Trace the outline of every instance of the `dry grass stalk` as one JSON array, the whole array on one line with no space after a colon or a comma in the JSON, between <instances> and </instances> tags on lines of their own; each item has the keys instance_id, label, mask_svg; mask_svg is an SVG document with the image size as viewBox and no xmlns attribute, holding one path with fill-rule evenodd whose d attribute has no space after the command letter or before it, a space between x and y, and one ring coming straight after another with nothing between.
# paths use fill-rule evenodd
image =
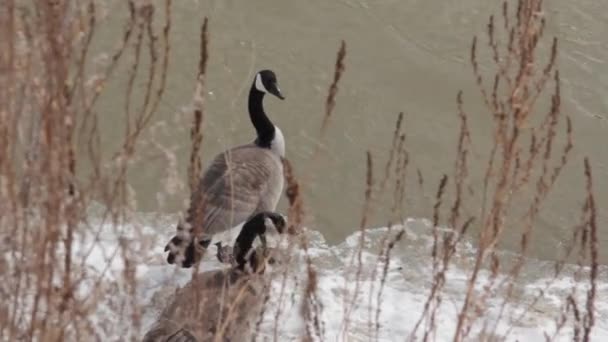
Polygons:
<instances>
[{"instance_id":1,"label":"dry grass stalk","mask_svg":"<svg viewBox=\"0 0 608 342\"><path fill-rule=\"evenodd\" d=\"M489 215L483 212L484 220L484 226L481 231L479 252L476 261L475 270L479 269L486 253L493 250L503 228L509 202L514 194L509 190L519 172L519 160L521 152L519 145L523 133L524 125L527 121L534 103L529 100L535 97L530 93L528 84L533 80L534 72L532 68L534 52L543 24L538 25L532 16L532 11L517 11L518 21L527 13L529 17L522 21L524 26L508 29L515 31L516 46L512 47L510 42L503 60L510 62L501 62L498 56L498 49L494 36L494 23L491 17L488 27L489 44L494 54L494 62L498 64L498 70L495 74L491 100L487 94L477 65L476 54L476 40L472 43L471 62L484 100L496 119L496 138L492 149L490 162L486 173L485 190L494 168L494 158L497 152L501 152L503 157L498 166L498 179L495 185L493 198ZM469 284L469 290L459 320L460 327L464 319L464 313L471 299L472 289L478 271L473 271ZM500 80L505 79L508 86L506 100L501 99L498 95ZM498 260L491 251L492 260L493 278L498 273ZM515 65L511 60L518 62L520 68L515 70L516 76L512 79L508 66ZM530 8L536 6L532 1L520 2L520 8ZM543 88L538 88L537 95L541 92ZM551 56L551 63L555 60L555 56ZM457 337L461 336L458 331Z\"/></svg>"},{"instance_id":2,"label":"dry grass stalk","mask_svg":"<svg viewBox=\"0 0 608 342\"><path fill-rule=\"evenodd\" d=\"M83 239L97 239L102 225L91 224L85 213L95 200L102 203L102 224L110 219L114 227L125 221L132 207L125 180L139 135L155 111L153 104L163 95L164 83L158 81L157 75L166 75L167 62L160 65L155 61L162 55L162 60L168 60L168 48L160 54L152 24L154 8L129 4L130 16L118 50L114 53L108 69L98 76L85 67L92 55L91 48L100 19L97 2L36 2L25 7L18 1L7 1L1 5L1 50L6 52L0 60L0 107L2 142L0 162L0 225L12 229L1 231L2 253L9 252L10 259L1 261L11 279L2 285L2 292L7 294L0 307L7 308L0 317L0 338L11 340L66 340L99 338L108 331L103 325L93 322L91 315L96 305L106 300L112 294L105 290L110 284L102 277L114 259L121 259L123 272L113 284L123 286L132 297L119 309L132 323L132 333L136 336L141 316L134 301L137 294L132 240L125 238L108 254L107 264L100 274L91 274L85 267L94 246L84 248L80 245ZM106 163L99 154L98 112L94 105L111 73L124 60L123 56L138 55L137 47L127 47L134 31L141 35L142 45L147 44L150 57L144 89L149 94L140 101L140 110L125 113L124 124L129 127L123 138L115 169L102 167ZM142 67L131 65L129 73L141 73ZM86 284L88 296L81 295ZM168 33L162 43L168 46ZM165 22L166 30L171 23Z\"/></svg>"},{"instance_id":3,"label":"dry grass stalk","mask_svg":"<svg viewBox=\"0 0 608 342\"><path fill-rule=\"evenodd\" d=\"M334 71L334 76L328 92L325 104L325 114L321 127L321 137L323 137L327 128L329 121L335 107L336 102L335 98L338 92L338 87L340 80L345 68L344 61L346 54L346 43L342 39L339 51L338 50Z\"/></svg>"},{"instance_id":4,"label":"dry grass stalk","mask_svg":"<svg viewBox=\"0 0 608 342\"><path fill-rule=\"evenodd\" d=\"M323 340L324 330L321 318L322 304L317 294L317 272L314 267L310 256L308 253L308 240L302 229L304 214L304 208L302 196L300 190L300 185L296 177L292 166L288 159L283 159L284 172L287 185L285 193L289 201L287 233L298 235L299 244L305 253L306 271L306 285L304 291L302 304L300 312L306 324L304 340L311 341L316 338ZM283 279L278 302L282 302L286 292L286 281L289 276L289 270L285 269L282 275ZM278 324L281 311L280 306L276 312L275 318L274 335L275 340L279 339L278 332ZM295 246L291 245L288 252Z\"/></svg>"},{"instance_id":5,"label":"dry grass stalk","mask_svg":"<svg viewBox=\"0 0 608 342\"><path fill-rule=\"evenodd\" d=\"M366 185L365 189L363 207L361 211L362 216L361 219L358 238L357 251L353 255L347 267L350 269L355 269L354 284L351 295L349 285L353 280L345 276L344 293L350 295L345 295L344 302L342 327L341 329L342 333L347 333L350 329L350 321L352 313L358 303L361 283L361 278L364 266L362 258L366 240L366 229L368 219L371 214L372 200L372 192L374 184L373 169L373 162L371 152L367 150L366 155Z\"/></svg>"},{"instance_id":6,"label":"dry grass stalk","mask_svg":"<svg viewBox=\"0 0 608 342\"><path fill-rule=\"evenodd\" d=\"M291 234L300 234L304 217L304 209L302 196L300 190L300 184L297 179L291 163L288 159L284 158L282 159L284 171L284 176L287 184L285 194L289 202L288 215L288 227L287 232Z\"/></svg>"},{"instance_id":7,"label":"dry grass stalk","mask_svg":"<svg viewBox=\"0 0 608 342\"><path fill-rule=\"evenodd\" d=\"M389 156L385 165L384 173L383 177L380 181L380 186L378 192L382 194L385 189L386 184L390 177L391 171L391 167L393 163L396 153L399 155L405 139L405 135L401 135L401 127L403 120L403 112L400 112L397 119L389 152ZM399 163L397 163L397 167L399 167Z\"/></svg>"},{"instance_id":8,"label":"dry grass stalk","mask_svg":"<svg viewBox=\"0 0 608 342\"><path fill-rule=\"evenodd\" d=\"M377 341L379 339L380 329L381 328L380 321L380 317L382 305L382 299L383 291L385 286L390 264L391 257L391 253L396 244L401 241L405 232L403 228L387 243L387 247L383 251L383 257L384 263L383 265L379 288L377 292L376 301L376 309L374 318L369 321L374 322L373 325L374 332L369 336L374 336ZM374 289L372 288L370 291L370 295L372 294ZM370 302L370 309L371 307L371 300ZM373 275L371 279L374 279Z\"/></svg>"},{"instance_id":9,"label":"dry grass stalk","mask_svg":"<svg viewBox=\"0 0 608 342\"><path fill-rule=\"evenodd\" d=\"M426 323L423 340L428 340L436 329L435 320L436 313L441 303L441 297L439 294L445 282L445 277L444 273L438 271L439 261L438 257L439 253L439 238L438 231L440 208L442 204L444 195L448 180L447 174L441 178L435 198L436 200L433 210L433 222L432 226L433 244L431 254L432 260L433 284L430 293L424 306L423 311L419 319L416 323L409 337L412 339L422 323Z\"/></svg>"},{"instance_id":10,"label":"dry grass stalk","mask_svg":"<svg viewBox=\"0 0 608 342\"><path fill-rule=\"evenodd\" d=\"M375 190L380 197L384 193L387 182L394 178L393 202L389 219L387 223L388 231L381 239L380 248L370 276L371 280L368 292L368 329L370 336L374 336L378 339L380 326L379 320L381 310L382 294L388 273L390 261L390 252L395 247L396 242L400 241L406 230L400 229L396 235L391 236L392 228L394 222L403 221L403 203L405 191L407 167L409 163L409 155L405 147L405 134L401 132L403 117L403 113L399 113L396 121L388 157L384 169L384 173L380 182L380 186ZM382 264L380 282L378 290L376 290L376 279L378 276L378 270ZM376 294L376 303L373 302L374 298L374 294ZM376 305L375 311L374 304Z\"/></svg>"},{"instance_id":11,"label":"dry grass stalk","mask_svg":"<svg viewBox=\"0 0 608 342\"><path fill-rule=\"evenodd\" d=\"M188 176L191 193L193 193L197 187L202 167L201 162L200 152L203 136L201 128L204 117L204 91L207 60L208 60L208 20L205 16L201 31L201 36L199 64L196 87L193 102L194 111L193 112L193 120L191 130L191 136L192 146L190 156L190 162L188 170Z\"/></svg>"},{"instance_id":12,"label":"dry grass stalk","mask_svg":"<svg viewBox=\"0 0 608 342\"><path fill-rule=\"evenodd\" d=\"M597 216L595 200L593 192L593 182L592 169L588 158L584 159L584 169L585 173L587 198L585 203L585 207L587 214L587 218L586 225L588 233L582 236L588 235L589 239L589 247L588 247L590 263L589 281L590 287L587 293L585 306L586 310L583 320L583 341L589 341L591 337L591 332L595 323L595 305L597 288L598 268L598 256L599 246L597 232ZM584 240L581 241L581 249L584 250Z\"/></svg>"},{"instance_id":13,"label":"dry grass stalk","mask_svg":"<svg viewBox=\"0 0 608 342\"><path fill-rule=\"evenodd\" d=\"M534 53L544 26L544 19L539 21L535 15L540 9L540 2L532 1L520 1L516 16L520 25L512 28L508 26L508 17L504 21L510 38L504 56L500 57L495 37L494 19L490 18L488 29L489 44L498 70L495 74L491 98L485 89L476 58L476 39L472 42L471 61L482 96L486 104L494 115L496 123L496 138L493 145L484 183L484 195L487 191L490 177L497 168L497 180L494 186L494 194L487 216L485 210L485 197L482 214L484 220L479 241L480 245L474 270L469 280L469 287L459 319L455 340L459 340L466 335L470 328L473 316L466 318L468 307L473 300L473 288L480 268L487 255L491 256L492 279L486 289L492 289L499 269L499 262L494 251L495 245L499 241L508 213L508 209L516 191L517 179L520 173L522 149L521 143L524 130L536 100L544 88L544 80L553 68L555 57L555 48L535 90L531 90L530 84L535 84ZM553 132L559 111L559 88L557 88L554 103L548 115L554 118L546 133L545 140L548 147L552 145ZM545 188L537 188L539 194L535 196L536 200L528 220L530 230L540 206L542 193ZM536 154L532 152L525 169L529 171L535 167ZM499 96L501 79L505 81L507 94L504 99ZM526 250L527 232L522 233L522 252ZM487 290L480 298L474 300L484 303L491 291ZM502 153L502 157L495 169L495 153ZM514 278L520 273L515 268L511 274ZM531 140L539 142L533 130ZM546 152L544 162L548 161L551 154ZM519 65L511 74L511 66ZM508 15L507 11L503 9L503 15ZM470 320L467 324L463 322Z\"/></svg>"},{"instance_id":14,"label":"dry grass stalk","mask_svg":"<svg viewBox=\"0 0 608 342\"><path fill-rule=\"evenodd\" d=\"M532 0L519 0L516 12L511 14L506 1L502 6L503 26L498 28L492 15L487 26L488 45L492 61L496 67L490 87L486 86L477 58L478 38L474 38L471 47L471 65L481 96L495 123L494 140L490 152L484 178L483 195L478 241L478 250L473 268L469 277L465 300L459 312L454 341L461 341L471 333L474 324L483 314L493 293L501 289L506 289L506 295L501 305L498 317L495 321L483 323L482 334L492 333L503 318L506 306L513 300L514 287L523 267L531 236L537 222L538 214L565 165L573 145L571 118L566 117L563 137L566 142L560 153L554 153L561 121L559 75L556 69L557 39L552 40L548 61L542 68L538 68L535 59L545 24L540 1ZM457 97L458 113L461 123L454 173L454 199L447 221L456 233L444 233L441 245L437 230L433 227L433 284L423 312L410 337L414 337L421 323L426 321L423 340L430 339L435 329L434 316L441 303L441 290L444 285L446 272L456 251L456 246L475 219L472 215L463 221L461 207L466 201L465 187L468 174L468 152L471 141L467 123L467 114L463 109L462 92ZM521 226L521 251L510 268L502 267L496 249L505 229L516 229L512 226ZM544 115L538 114L535 105L551 81L555 84L550 107ZM479 272L487 265L490 269L490 277L480 291L476 290ZM528 204L527 209L521 217L515 218L515 202ZM438 224L440 200L436 203L433 219L434 227ZM501 42L496 33L502 29L505 40ZM531 184L534 190L531 195L524 191ZM418 172L419 184L423 185L422 174ZM499 274L506 275L502 281L497 281ZM569 308L578 307L570 303ZM582 250L590 250L583 245Z\"/></svg>"},{"instance_id":15,"label":"dry grass stalk","mask_svg":"<svg viewBox=\"0 0 608 342\"><path fill-rule=\"evenodd\" d=\"M339 83L345 70L346 44L342 39L337 55L334 70L334 77L332 82L330 85L326 99L325 106L325 111L320 129L319 136L311 157L310 158L310 163L314 165L316 162L323 142L330 118L334 110L336 101L335 100L338 93ZM306 181L307 179L302 180Z\"/></svg>"}]
</instances>

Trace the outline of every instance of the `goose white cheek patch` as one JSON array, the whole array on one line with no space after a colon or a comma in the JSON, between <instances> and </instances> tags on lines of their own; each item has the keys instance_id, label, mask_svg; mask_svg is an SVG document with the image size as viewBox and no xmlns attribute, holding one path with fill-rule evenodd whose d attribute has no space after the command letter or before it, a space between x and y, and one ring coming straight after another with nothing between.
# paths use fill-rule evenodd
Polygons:
<instances>
[{"instance_id":1,"label":"goose white cheek patch","mask_svg":"<svg viewBox=\"0 0 608 342\"><path fill-rule=\"evenodd\" d=\"M272 220L269 218L267 216L264 220L264 223L267 230L276 229L274 225Z\"/></svg>"},{"instance_id":2,"label":"goose white cheek patch","mask_svg":"<svg viewBox=\"0 0 608 342\"><path fill-rule=\"evenodd\" d=\"M256 76L255 86L257 90L262 92L267 93L267 90L264 85L261 78L261 74L260 76L259 72Z\"/></svg>"}]
</instances>

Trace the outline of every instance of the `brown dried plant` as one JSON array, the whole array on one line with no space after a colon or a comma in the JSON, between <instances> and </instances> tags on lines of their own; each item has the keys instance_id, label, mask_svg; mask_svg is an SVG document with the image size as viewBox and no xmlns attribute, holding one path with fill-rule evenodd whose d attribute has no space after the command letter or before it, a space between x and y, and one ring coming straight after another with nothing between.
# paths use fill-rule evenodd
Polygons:
<instances>
[{"instance_id":1,"label":"brown dried plant","mask_svg":"<svg viewBox=\"0 0 608 342\"><path fill-rule=\"evenodd\" d=\"M193 102L193 119L191 131L191 135L192 145L190 157L190 164L188 170L190 190L192 194L197 187L202 168L200 152L203 136L201 128L204 118L204 83L208 58L208 18L205 16L201 31L201 40L199 64L196 87Z\"/></svg>"},{"instance_id":2,"label":"brown dried plant","mask_svg":"<svg viewBox=\"0 0 608 342\"><path fill-rule=\"evenodd\" d=\"M156 111L164 93L170 50L169 38L171 1L164 1L163 33L159 36L153 22L157 15L155 5L130 2L124 8L128 15L117 49L111 56L105 70L97 71L90 65L97 28L103 20L97 1L43 1L24 4L18 1L6 0L0 6L0 41L2 53L0 60L0 140L0 212L2 268L7 278L3 283L0 316L0 340L75 340L102 339L115 333L92 316L99 304L107 300L113 293L107 289L118 286L124 288L131 298L124 302L116 302L118 311L131 322L130 334L137 337L141 322L141 314L136 303L137 288L135 251L141 242L125 236L118 238L116 247L108 253L100 273L90 272L85 264L96 245L81 247L82 241L97 241L107 222L115 234L119 225L128 221L133 207L126 177L142 133ZM124 134L112 160L102 157L100 150L102 140L99 125L104 113L96 104L118 67L125 67L125 56L133 61L127 68L128 84L123 117ZM121 260L122 272L114 282L104 279L111 263ZM102 204L99 220L91 220L86 213L94 203ZM133 79L144 78L141 94L133 90ZM140 57L143 53L148 57L145 63Z\"/></svg>"},{"instance_id":3,"label":"brown dried plant","mask_svg":"<svg viewBox=\"0 0 608 342\"><path fill-rule=\"evenodd\" d=\"M503 3L502 12L503 26L496 25L494 16L490 16L487 28L488 47L495 69L488 88L478 60L478 38L473 38L470 60L481 97L494 122L494 140L491 147L483 181L483 197L479 217L471 216L463 218L462 204L472 199L464 190L470 165L468 158L471 140L467 122L468 115L463 108L462 91L457 96L458 112L461 123L454 173L454 198L447 221L455 233L446 233L441 238L433 227L433 284L422 314L409 338L414 338L421 323L425 322L423 340L431 339L436 328L435 315L441 304L441 291L446 282L446 274L459 242L472 225L478 233L475 240L478 247L469 276L465 297L458 314L454 341L464 340L471 334L474 325L482 324L483 328L478 338L485 339L492 335L500 321L505 319L506 307L514 301L514 289L525 262L531 236L538 222L538 215L552 188L566 164L573 145L571 121L569 117L562 118L561 111L559 73L556 68L557 50L557 38L553 38L548 54L548 61L541 67L536 60L540 53L545 21L541 0L518 0L516 11L509 11L508 1ZM520 250L511 266L503 266L496 249L503 239L505 230L515 232L520 229ZM478 322L484 315L494 294L502 291L506 292L497 316L491 321ZM537 104L546 90L553 81L550 108L544 112ZM587 321L586 340L593 325L593 290L590 289ZM433 222L435 228L438 224L438 211L443 192L440 185ZM561 138L565 143L559 153L554 153L560 137L560 125L565 126ZM479 273L488 268L491 274L487 280L480 280ZM587 203L583 211L587 217L596 217ZM519 214L517 204L527 205L523 215ZM596 274L590 278L591 289L595 288ZM576 308L573 295L568 306ZM529 304L527 313L542 294ZM441 268L437 259L441 255ZM581 246L582 251L591 247ZM575 316L580 317L579 309Z\"/></svg>"}]
</instances>

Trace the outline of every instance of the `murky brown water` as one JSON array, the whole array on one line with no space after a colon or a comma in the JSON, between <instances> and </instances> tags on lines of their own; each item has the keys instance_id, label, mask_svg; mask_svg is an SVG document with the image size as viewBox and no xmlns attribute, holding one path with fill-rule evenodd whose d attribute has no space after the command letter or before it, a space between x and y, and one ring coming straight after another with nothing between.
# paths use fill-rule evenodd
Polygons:
<instances>
[{"instance_id":1,"label":"murky brown water","mask_svg":"<svg viewBox=\"0 0 608 342\"><path fill-rule=\"evenodd\" d=\"M180 1L174 3L172 55L167 93L156 118L152 137L179 157L173 165L153 142L139 147L146 156L132 168L130 181L137 194L138 208L145 211L162 210L172 212L184 208L188 190L182 187L166 198L159 198L158 193L166 192L167 168L185 182L189 140L189 114L181 111L191 100L198 60L199 30L203 15L210 18L210 58L208 66L208 92L205 122L204 161L225 148L252 140L254 132L246 112L247 92L255 70L270 68L275 71L287 100L266 99L265 105L271 118L284 132L287 142L287 154L300 174L307 178L305 190L312 225L334 242L358 228L364 192L365 151L370 149L377 160L384 160L398 112L404 111L408 145L413 163L425 176L425 190L420 192L413 174L409 182L406 216L430 216L436 185L442 172L451 172L458 125L455 100L458 89L464 90L465 107L469 114L474 146L471 176L473 188L480 188L485 156L488 152L492 128L489 116L480 104L468 59L471 37L484 32L488 15L501 9L498 1L460 1L456 2L343 0L339 1ZM596 198L600 216L600 244L608 244L608 155L606 151L608 125L608 2L589 0L574 2L562 0L547 3L548 30L546 37L557 35L560 40L559 68L561 72L563 113L571 115L575 130L575 148L569 164L543 211L538 234L534 236L533 254L539 258L553 257L557 245L571 234L569 229L577 219L583 196L583 156L590 156L594 169ZM341 38L347 42L346 71L341 82L335 111L317 163L308 164L318 137L326 92L332 77L335 57ZM113 134L121 135L111 114L121 115L125 104L114 100L125 90L119 85L102 100L108 149L113 145ZM376 210L369 224L375 226L387 224L386 208ZM123 4L119 1L112 5L111 21L124 17ZM100 33L113 45L121 26ZM519 233L513 232L511 242L516 244ZM468 203L468 209L475 210L478 203ZM608 262L608 254L603 253L603 263Z\"/></svg>"}]
</instances>

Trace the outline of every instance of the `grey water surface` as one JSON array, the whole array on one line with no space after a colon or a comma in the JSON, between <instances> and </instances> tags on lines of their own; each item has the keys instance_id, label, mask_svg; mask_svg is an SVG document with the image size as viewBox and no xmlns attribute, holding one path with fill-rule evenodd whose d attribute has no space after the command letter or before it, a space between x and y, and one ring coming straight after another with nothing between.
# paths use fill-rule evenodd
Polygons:
<instances>
[{"instance_id":1,"label":"grey water surface","mask_svg":"<svg viewBox=\"0 0 608 342\"><path fill-rule=\"evenodd\" d=\"M137 147L142 156L132 167L128 182L135 192L138 210L174 213L184 209L187 201L186 170L190 148L189 129L191 114L187 109L193 94L199 55L199 32L203 17L209 17L209 53L202 157L204 163L223 149L253 140L254 134L246 111L247 92L256 70L267 68L275 70L286 101L268 97L264 102L269 116L282 130L287 140L287 156L304 182L304 193L309 225L322 232L329 241L338 241L359 228L364 199L366 150L370 150L374 159L376 179L380 179L398 112L405 112L404 127L411 161L403 217L431 217L437 185L443 172L452 175L459 123L455 95L462 89L473 141L469 185L477 194L465 206L469 212L479 213L479 196L493 129L491 117L482 105L469 62L470 45L474 34L486 43L484 35L489 14L500 14L501 2L473 0L457 1L395 0L213 1L178 0L173 3L171 56L166 93L147 134L148 142ZM545 3L545 15L547 19L546 42L556 35L560 41L558 63L562 82L562 114L571 116L574 128L574 148L568 164L542 211L530 253L537 258L554 258L578 219L584 196L583 158L588 155L593 165L600 244L608 244L608 152L608 2L588 0L574 1L559 0ZM124 113L125 79L119 76L114 87L100 100L104 145L110 151L123 132L116 122ZM327 90L332 79L335 60L341 39L347 44L346 68L339 86L336 106L324 139L318 140ZM119 41L127 11L122 0L109 3L107 20L115 24L101 29L97 49L110 49ZM376 227L388 224L390 200L378 198L366 225ZM506 231L505 249L517 249L520 233L518 226ZM424 176L424 188L419 187L416 169ZM319 154L313 164L310 157L319 143ZM163 1L154 1L158 11L162 11ZM600 253L602 263L607 264L608 254ZM280 210L286 210L286 199L281 199ZM483 70L489 71L490 63L482 62ZM546 111L545 101L538 106Z\"/></svg>"}]
</instances>

